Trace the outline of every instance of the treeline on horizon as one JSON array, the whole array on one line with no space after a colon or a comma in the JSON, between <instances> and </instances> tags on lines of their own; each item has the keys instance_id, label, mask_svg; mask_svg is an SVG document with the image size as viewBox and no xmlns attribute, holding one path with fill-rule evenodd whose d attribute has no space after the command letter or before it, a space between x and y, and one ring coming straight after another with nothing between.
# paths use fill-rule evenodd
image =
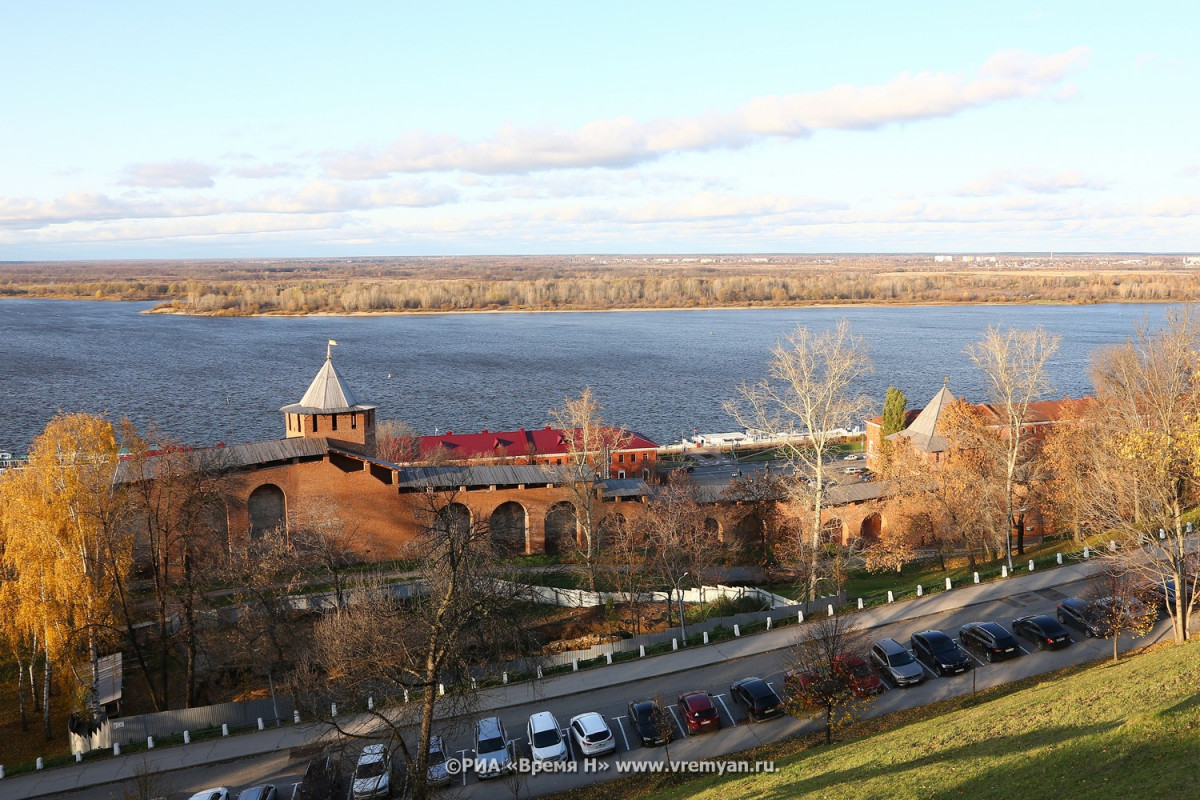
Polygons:
<instances>
[{"instance_id":1,"label":"treeline on horizon","mask_svg":"<svg viewBox=\"0 0 1200 800\"><path fill-rule=\"evenodd\" d=\"M39 271L34 264L0 268L0 296L81 299L159 301L156 312L219 315L478 311L485 310L580 310L803 305L849 303L910 304L935 303L1072 303L1185 301L1196 299L1198 274L1170 263L1128 267L1113 259L1077 258L1051 265L970 267L910 263L912 257L776 257L769 258L677 259L667 266L654 263L668 259L627 259L599 264L582 257L555 260L544 257L483 258L474 260L301 260L293 262L165 262L151 265L127 262L97 267L95 274L79 262Z\"/></svg>"}]
</instances>

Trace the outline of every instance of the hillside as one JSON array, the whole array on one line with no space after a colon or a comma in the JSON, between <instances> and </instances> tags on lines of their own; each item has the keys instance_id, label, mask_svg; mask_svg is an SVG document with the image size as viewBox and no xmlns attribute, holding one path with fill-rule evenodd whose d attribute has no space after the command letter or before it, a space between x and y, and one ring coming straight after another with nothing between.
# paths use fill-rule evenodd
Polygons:
<instances>
[{"instance_id":1,"label":"hillside","mask_svg":"<svg viewBox=\"0 0 1200 800\"><path fill-rule=\"evenodd\" d=\"M1100 664L1065 677L1043 680L1018 691L973 705L970 699L953 703L963 708L827 747L814 747L777 760L778 773L740 779L704 779L642 795L635 787L610 787L609 797L714 800L739 800L743 798L884 799L963 797L1004 799L1198 797L1197 758L1200 754L1200 643L1181 647L1168 647L1114 664Z\"/></svg>"}]
</instances>

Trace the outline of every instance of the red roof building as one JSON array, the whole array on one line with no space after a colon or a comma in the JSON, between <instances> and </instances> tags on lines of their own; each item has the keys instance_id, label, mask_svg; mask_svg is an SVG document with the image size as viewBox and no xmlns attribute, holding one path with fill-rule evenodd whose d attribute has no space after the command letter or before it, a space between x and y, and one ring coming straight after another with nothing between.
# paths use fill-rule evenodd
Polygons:
<instances>
[{"instance_id":1,"label":"red roof building","mask_svg":"<svg viewBox=\"0 0 1200 800\"><path fill-rule=\"evenodd\" d=\"M467 434L455 434L449 431L440 435L419 437L419 458L424 461L464 462L474 464L568 465L571 434L564 430L547 426L543 429L496 432L484 431ZM620 443L609 454L609 474L602 477L651 479L655 473L658 445L637 433L606 427L602 438Z\"/></svg>"}]
</instances>

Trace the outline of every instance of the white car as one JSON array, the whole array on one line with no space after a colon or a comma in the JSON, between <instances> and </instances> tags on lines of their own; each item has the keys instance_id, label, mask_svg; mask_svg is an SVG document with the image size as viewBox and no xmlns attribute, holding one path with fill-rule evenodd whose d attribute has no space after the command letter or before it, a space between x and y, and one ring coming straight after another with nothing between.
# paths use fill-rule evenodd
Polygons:
<instances>
[{"instance_id":1,"label":"white car","mask_svg":"<svg viewBox=\"0 0 1200 800\"><path fill-rule=\"evenodd\" d=\"M365 746L357 762L352 782L352 800L365 800L377 798L386 798L391 796L390 776L391 772L390 757L386 748L382 743Z\"/></svg>"},{"instance_id":2,"label":"white car","mask_svg":"<svg viewBox=\"0 0 1200 800\"><path fill-rule=\"evenodd\" d=\"M571 718L569 725L570 732L581 754L586 757L602 755L615 751L616 747L616 741L611 730L603 716L595 712L587 712Z\"/></svg>"},{"instance_id":3,"label":"white car","mask_svg":"<svg viewBox=\"0 0 1200 800\"><path fill-rule=\"evenodd\" d=\"M231 800L230 789L223 787L217 787L204 790L194 794L188 800Z\"/></svg>"},{"instance_id":4,"label":"white car","mask_svg":"<svg viewBox=\"0 0 1200 800\"><path fill-rule=\"evenodd\" d=\"M558 722L551 712L545 711L533 714L530 718L527 727L527 734L530 745L532 757L535 761L550 761L565 760L568 755L567 745L563 738Z\"/></svg>"},{"instance_id":5,"label":"white car","mask_svg":"<svg viewBox=\"0 0 1200 800\"><path fill-rule=\"evenodd\" d=\"M863 456L856 454L848 454L843 456L843 460L847 461L851 461L862 460Z\"/></svg>"}]
</instances>

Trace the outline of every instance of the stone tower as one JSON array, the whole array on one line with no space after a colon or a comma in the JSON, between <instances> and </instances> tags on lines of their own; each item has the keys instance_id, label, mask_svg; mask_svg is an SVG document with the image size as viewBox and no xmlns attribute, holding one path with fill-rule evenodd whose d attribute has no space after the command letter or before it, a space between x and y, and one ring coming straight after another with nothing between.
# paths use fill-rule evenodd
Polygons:
<instances>
[{"instance_id":1,"label":"stone tower","mask_svg":"<svg viewBox=\"0 0 1200 800\"><path fill-rule=\"evenodd\" d=\"M300 401L280 408L286 417L286 437L326 437L331 444L372 456L375 449L375 406L359 403L350 388L341 380L332 363L331 347L337 343L330 339L326 360Z\"/></svg>"}]
</instances>

